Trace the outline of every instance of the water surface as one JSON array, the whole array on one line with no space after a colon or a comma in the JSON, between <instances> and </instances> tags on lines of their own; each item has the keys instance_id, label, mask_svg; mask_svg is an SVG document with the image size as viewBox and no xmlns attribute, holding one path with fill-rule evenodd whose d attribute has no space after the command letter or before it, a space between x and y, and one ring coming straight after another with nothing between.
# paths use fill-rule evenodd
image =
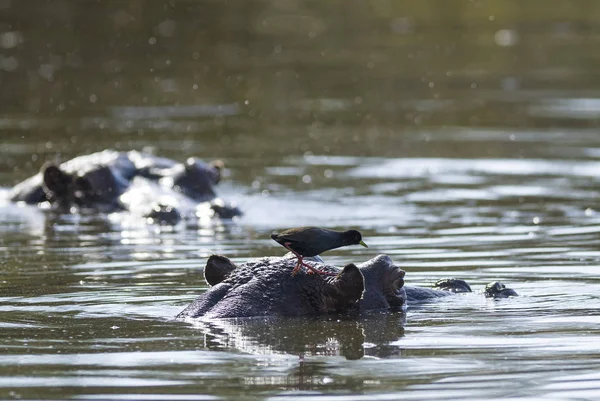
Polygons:
<instances>
[{"instance_id":1,"label":"water surface","mask_svg":"<svg viewBox=\"0 0 600 401\"><path fill-rule=\"evenodd\" d=\"M0 397L28 399L286 399L290 397L347 400L513 399L594 399L600 388L600 276L598 267L600 139L596 127L600 112L594 4L553 1L551 6L513 1L467 2L441 1L409 2L308 3L304 2L152 2L44 3L34 11L14 0L1 3L7 15L0 36L0 106L0 252ZM467 280L476 292L412 307L406 314L373 312L354 320L334 317L183 322L172 318L207 288L201 273L208 256L218 252L238 263L250 258L285 253L269 236L271 231L306 224L360 229L370 248L350 247L328 252L322 257L337 265L364 261L384 252L406 271L407 284L429 286L442 276ZM205 222L199 227L158 227L109 215L54 215L29 207L16 207L5 200L8 187L36 172L44 162L104 149L142 149L183 161L187 156L224 159L229 171L217 190L223 199L237 203L246 215L234 222ZM521 296L493 302L480 293L487 282L501 280Z\"/></svg>"}]
</instances>

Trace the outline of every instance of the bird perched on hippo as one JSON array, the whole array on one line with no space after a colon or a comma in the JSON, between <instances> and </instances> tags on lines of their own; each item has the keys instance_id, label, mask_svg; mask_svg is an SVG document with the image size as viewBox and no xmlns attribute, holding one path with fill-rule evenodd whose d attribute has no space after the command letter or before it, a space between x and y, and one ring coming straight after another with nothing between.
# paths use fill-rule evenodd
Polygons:
<instances>
[{"instance_id":1,"label":"bird perched on hippo","mask_svg":"<svg viewBox=\"0 0 600 401\"><path fill-rule=\"evenodd\" d=\"M327 275L333 273L317 270L312 266L303 262L303 258L317 256L326 251L346 246L359 244L368 249L368 247L362 239L362 234L356 230L339 231L316 227L299 227L285 230L279 233L272 233L271 238L283 246L295 255L298 259L297 266L292 270L292 275L296 274L302 266L309 268L309 274L314 273Z\"/></svg>"}]
</instances>

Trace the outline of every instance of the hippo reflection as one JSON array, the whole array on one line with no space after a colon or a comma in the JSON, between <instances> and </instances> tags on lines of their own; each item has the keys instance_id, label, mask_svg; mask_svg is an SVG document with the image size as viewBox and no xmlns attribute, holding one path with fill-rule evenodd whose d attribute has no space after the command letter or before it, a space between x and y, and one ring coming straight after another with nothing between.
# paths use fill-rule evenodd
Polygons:
<instances>
[{"instance_id":1,"label":"hippo reflection","mask_svg":"<svg viewBox=\"0 0 600 401\"><path fill-rule=\"evenodd\" d=\"M192 158L183 163L134 151L124 152L105 150L105 151L77 157L59 165L46 164L39 173L12 188L10 195L10 201L36 205L60 211L99 212L129 211L148 218L153 222L164 224L176 224L183 218L197 218L200 214L211 215L223 218L231 218L241 214L237 208L226 204L217 198L214 187L220 182L223 165L221 161L208 163Z\"/></svg>"},{"instance_id":2,"label":"hippo reflection","mask_svg":"<svg viewBox=\"0 0 600 401\"><path fill-rule=\"evenodd\" d=\"M202 341L200 345L213 350L235 350L254 355L278 353L296 355L339 355L349 359L359 359L367 355L382 358L403 354L402 346L392 344L404 336L405 312L364 312L360 317L333 315L298 317L291 318L281 317L266 317L242 319L224 319L198 320L194 321L194 327L203 334L198 337Z\"/></svg>"},{"instance_id":3,"label":"hippo reflection","mask_svg":"<svg viewBox=\"0 0 600 401\"><path fill-rule=\"evenodd\" d=\"M471 290L468 284L462 280L452 279L439 280L434 288L424 288L404 285L404 271L397 267L387 255L380 255L359 265L349 264L341 270L326 264L318 257L305 259L313 261L313 266L320 270L340 273L333 277L302 273L295 276L290 275L296 263L293 255L289 254L281 258L269 257L248 261L238 268L225 256L213 255L208 259L204 272L206 280L212 287L198 298L176 317L181 318L223 318L265 316L312 316L332 313L345 314L373 310L404 311L409 304L446 296ZM490 297L513 296L517 293L509 294L501 283L487 286L485 296Z\"/></svg>"}]
</instances>

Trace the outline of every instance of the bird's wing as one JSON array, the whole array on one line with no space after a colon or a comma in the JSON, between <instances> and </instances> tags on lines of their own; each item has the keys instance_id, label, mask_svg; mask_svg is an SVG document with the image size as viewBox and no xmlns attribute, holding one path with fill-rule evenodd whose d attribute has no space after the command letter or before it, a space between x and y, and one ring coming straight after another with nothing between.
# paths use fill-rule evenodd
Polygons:
<instances>
[{"instance_id":1,"label":"bird's wing","mask_svg":"<svg viewBox=\"0 0 600 401\"><path fill-rule=\"evenodd\" d=\"M302 255L306 252L305 245L303 241L300 241L296 239L294 239L284 235L279 235L277 241L278 242L283 245L286 243L289 243L289 248L290 248Z\"/></svg>"}]
</instances>

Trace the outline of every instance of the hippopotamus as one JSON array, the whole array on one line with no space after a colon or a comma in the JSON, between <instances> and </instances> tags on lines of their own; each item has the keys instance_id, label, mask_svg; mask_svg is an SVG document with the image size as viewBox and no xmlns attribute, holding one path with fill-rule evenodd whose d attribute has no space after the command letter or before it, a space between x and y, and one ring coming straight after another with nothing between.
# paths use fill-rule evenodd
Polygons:
<instances>
[{"instance_id":1,"label":"hippopotamus","mask_svg":"<svg viewBox=\"0 0 600 401\"><path fill-rule=\"evenodd\" d=\"M207 163L191 157L184 163L135 151L124 152L112 150L105 151L77 157L59 165L52 163L45 164L39 173L12 187L9 197L11 201L40 206L60 211L91 211L108 213L118 211L129 211L147 217L150 221L165 224L175 224L183 218L193 218L199 214L198 210L223 218L232 218L242 214L237 207L226 204L217 198L214 187L220 182L223 163L219 160Z\"/></svg>"},{"instance_id":2,"label":"hippopotamus","mask_svg":"<svg viewBox=\"0 0 600 401\"><path fill-rule=\"evenodd\" d=\"M395 265L390 257L383 254L357 265L351 263L340 269L327 264L319 257L304 258L319 270L338 274L334 276L302 273L291 275L296 263L295 256L290 253L283 257L266 257L247 261L238 267L223 255L213 255L208 258L204 271L204 277L211 287L176 316L180 319L191 318L232 318L266 316L312 316L328 314L353 314L371 310L404 311L412 304L459 293L471 292L471 288L465 281L457 279L440 279L433 288L426 288L404 285L405 272ZM486 287L485 297L494 298L516 296L516 292L507 288L501 283L495 282Z\"/></svg>"}]
</instances>

